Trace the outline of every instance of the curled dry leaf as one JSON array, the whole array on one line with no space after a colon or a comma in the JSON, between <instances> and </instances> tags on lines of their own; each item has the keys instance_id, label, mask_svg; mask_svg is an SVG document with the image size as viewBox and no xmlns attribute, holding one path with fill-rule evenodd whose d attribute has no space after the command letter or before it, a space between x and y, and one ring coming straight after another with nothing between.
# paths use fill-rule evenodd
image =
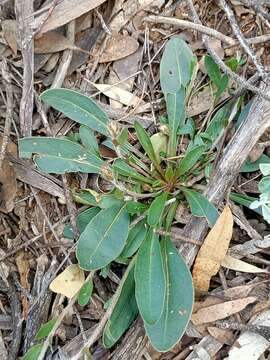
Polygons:
<instances>
[{"instance_id":1,"label":"curled dry leaf","mask_svg":"<svg viewBox=\"0 0 270 360\"><path fill-rule=\"evenodd\" d=\"M191 321L196 325L200 325L205 323L209 323L226 318L232 315L241 311L248 305L255 302L258 299L255 297L246 297L248 298L239 299L225 302L206 307L200 309L194 314L192 316Z\"/></svg>"},{"instance_id":2,"label":"curled dry leaf","mask_svg":"<svg viewBox=\"0 0 270 360\"><path fill-rule=\"evenodd\" d=\"M84 283L85 279L84 272L77 264L74 264L70 265L51 282L50 286L50 290L56 293L61 294L69 298L72 298L80 289Z\"/></svg>"},{"instance_id":3,"label":"curled dry leaf","mask_svg":"<svg viewBox=\"0 0 270 360\"><path fill-rule=\"evenodd\" d=\"M220 267L222 261L226 255L232 235L233 227L233 217L229 206L226 206L216 222L214 226L210 231L205 240L199 251L194 265L193 272L193 278L195 289L198 291L202 291L207 292L209 288L210 281L212 276L216 275Z\"/></svg>"},{"instance_id":4,"label":"curled dry leaf","mask_svg":"<svg viewBox=\"0 0 270 360\"><path fill-rule=\"evenodd\" d=\"M17 267L20 275L20 282L23 289L29 290L30 288L30 284L28 281L28 276L30 268L29 263L29 262L25 253L26 252L21 252L15 257ZM28 300L25 294L22 294L22 298L23 316L24 319L27 319L29 308Z\"/></svg>"},{"instance_id":5,"label":"curled dry leaf","mask_svg":"<svg viewBox=\"0 0 270 360\"><path fill-rule=\"evenodd\" d=\"M105 50L101 56L99 61L100 63L104 63L124 58L133 53L138 49L139 45L137 41L132 37L131 36L118 34L111 37L108 42L107 46Z\"/></svg>"},{"instance_id":6,"label":"curled dry leaf","mask_svg":"<svg viewBox=\"0 0 270 360\"><path fill-rule=\"evenodd\" d=\"M246 263L246 262L239 259L237 259L229 255L226 255L224 259L222 260L221 265L226 268L236 271L251 273L268 273L268 271L260 268L251 264Z\"/></svg>"}]
</instances>

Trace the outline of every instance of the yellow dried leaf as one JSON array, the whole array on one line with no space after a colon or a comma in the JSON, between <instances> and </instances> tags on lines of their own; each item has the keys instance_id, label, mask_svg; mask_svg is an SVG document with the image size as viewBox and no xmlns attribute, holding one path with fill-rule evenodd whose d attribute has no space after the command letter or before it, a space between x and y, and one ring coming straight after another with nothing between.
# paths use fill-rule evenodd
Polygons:
<instances>
[{"instance_id":1,"label":"yellow dried leaf","mask_svg":"<svg viewBox=\"0 0 270 360\"><path fill-rule=\"evenodd\" d=\"M224 259L222 260L221 265L226 268L236 271L251 273L268 273L268 271L260 268L251 264L249 264L239 259L237 259L229 255L226 255Z\"/></svg>"},{"instance_id":2,"label":"yellow dried leaf","mask_svg":"<svg viewBox=\"0 0 270 360\"><path fill-rule=\"evenodd\" d=\"M228 317L243 310L249 304L253 303L258 299L255 297L248 297L246 298L229 301L202 308L192 315L191 320L196 325L200 325L206 323L214 322Z\"/></svg>"},{"instance_id":3,"label":"yellow dried leaf","mask_svg":"<svg viewBox=\"0 0 270 360\"><path fill-rule=\"evenodd\" d=\"M50 290L56 293L61 294L69 298L72 298L80 289L84 283L85 279L84 272L77 264L73 264L69 266L51 282L50 286Z\"/></svg>"},{"instance_id":4,"label":"yellow dried leaf","mask_svg":"<svg viewBox=\"0 0 270 360\"><path fill-rule=\"evenodd\" d=\"M216 275L220 267L222 261L226 255L232 235L233 227L233 217L229 206L226 206L212 229L211 229L199 251L194 265L193 272L193 276L194 286L197 291L207 292L209 288L210 281L212 276Z\"/></svg>"}]
</instances>

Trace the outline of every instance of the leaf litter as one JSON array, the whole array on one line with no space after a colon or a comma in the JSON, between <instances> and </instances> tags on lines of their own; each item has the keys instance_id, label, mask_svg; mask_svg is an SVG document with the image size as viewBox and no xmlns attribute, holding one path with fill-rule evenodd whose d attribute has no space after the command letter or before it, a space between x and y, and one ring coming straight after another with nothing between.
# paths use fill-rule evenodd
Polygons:
<instances>
[{"instance_id":1,"label":"leaf litter","mask_svg":"<svg viewBox=\"0 0 270 360\"><path fill-rule=\"evenodd\" d=\"M150 128L154 150L159 162L167 148L166 136L159 130L159 120L164 112L162 97L154 104L153 99L160 94L158 73L159 61L164 39L172 36L174 28L161 25L146 28L143 20L148 14L159 13L170 16L186 17L188 12L184 4L175 8L164 1L145 2L126 0L114 5L101 0L97 2L81 0L76 3L66 0L62 0L40 7L41 1L35 1L38 7L33 25L38 31L35 37L35 61L41 56L35 75L35 88L39 93L52 83L69 51L76 60L66 73L62 68L63 87L72 88L79 86L82 92L92 95L95 90L89 87L89 80L98 86L100 102L119 111L118 119L124 119L130 106L132 115L149 113L155 123L154 129ZM243 217L235 222L233 231L232 217L227 206L204 241L193 267L194 283L199 294L206 297L205 303L197 302L192 319L194 326L202 329L202 339L187 338L197 352L189 350L184 340L165 356L169 359L177 357L208 356L237 360L248 359L252 352L254 359L261 359L270 341L256 330L239 332L229 326L233 319L249 325L268 327L269 311L267 283L268 269L267 258L269 243L268 231L253 228L253 215L242 205ZM35 260L42 254L47 254L51 261L56 258L60 264L66 253L72 246L72 241L62 238L62 231L67 218L63 188L60 176L45 175L26 161L17 158L17 149L9 147L0 172L1 192L1 207L0 230L2 246L1 257L9 256L9 262L1 265L13 270L11 262L15 263L18 274L17 293L22 305L21 318L28 324L32 321L28 317L30 297L28 293L33 289L34 296L41 296L46 289L50 294L50 299L44 298L49 307L36 322L40 325L55 316L55 308L61 308L61 296L72 298L81 287L85 278L84 274L75 264L68 266L64 263L49 288L50 268L46 262L43 273ZM100 319L115 288L115 281L121 277L124 266L118 264L110 269L102 269L103 278L94 281L93 296L82 311L79 307L79 314L72 310L55 335L51 346L69 347L68 359L77 346L83 346L80 325L80 319L86 335L90 334ZM16 107L21 94L21 79L19 75L24 66L20 51L21 47L13 12L8 11L2 23L1 54L8 57L13 78L13 88ZM196 124L200 123L205 113L210 112L214 100L211 86L205 83L189 100L187 111L189 117L194 117ZM38 211L27 183L48 194L44 206L49 223L46 218L29 216L30 211ZM51 110L46 110L50 126L62 135L73 136L70 124ZM98 177L68 175L68 182L75 190L90 182L95 184L95 190L103 194ZM218 39L212 43L222 59L237 55L234 48L226 48ZM263 153L269 155L269 146L256 145L249 156L252 163ZM241 3L231 2L237 16L239 16L247 27L254 14L251 10L248 20L243 17ZM191 47L196 43L196 35L188 30L181 30L176 34L189 40ZM0 340L4 351L10 341L10 330L1 329ZM74 19L79 32L74 41L66 29ZM217 11L216 5L211 3L210 16L202 22L213 28L217 25L211 18L212 11ZM230 100L231 92L225 91L217 102L218 107ZM145 346L145 356L161 359L161 355ZM36 134L40 136L48 135L46 127L41 121ZM256 186L249 171L240 179ZM4 309L11 313L12 302L8 302L4 293ZM105 16L105 8L112 5L112 20ZM19 225L19 206L24 207L22 219L24 226ZM98 348L104 358L110 355L110 350L101 349L100 342ZM102 38L104 34L109 37L106 47L102 52ZM197 54L206 55L201 44L195 46ZM128 332L128 340L134 344L139 338ZM224 20L219 31L230 34ZM15 142L17 128L13 126L10 138ZM225 143L232 138L233 127L226 135ZM220 320L229 325L227 329L218 328ZM116 353L123 348L126 340L122 340ZM130 130L130 143L137 145ZM185 150L188 145L184 136L182 145ZM55 241L52 228L61 241ZM186 218L190 216L189 208L185 208ZM5 283L12 281L10 276L5 276ZM245 217L246 221L241 230L237 226L242 224ZM111 38L106 31L106 27L112 32ZM16 108L14 118L18 128ZM132 329L138 331L137 321ZM32 224L37 217L40 224ZM40 116L34 108L34 117ZM175 225L182 230L181 222ZM183 237L182 241L194 241ZM251 237L260 233L260 238ZM60 130L60 123L66 125ZM22 347L18 356L23 355ZM143 83L147 83L145 93ZM261 317L257 324L256 316ZM82 15L88 20L83 22ZM238 110L243 106L239 102ZM19 252L16 247L24 250Z\"/></svg>"}]
</instances>

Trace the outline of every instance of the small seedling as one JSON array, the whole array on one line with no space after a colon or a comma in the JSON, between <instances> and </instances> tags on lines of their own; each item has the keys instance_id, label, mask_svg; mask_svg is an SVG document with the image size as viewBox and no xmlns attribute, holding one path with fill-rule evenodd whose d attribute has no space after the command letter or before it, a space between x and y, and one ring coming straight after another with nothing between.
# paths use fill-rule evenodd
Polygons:
<instances>
[{"instance_id":1,"label":"small seedling","mask_svg":"<svg viewBox=\"0 0 270 360\"><path fill-rule=\"evenodd\" d=\"M215 223L218 213L214 206L199 192L196 182L211 174L211 165L215 157L216 145L222 131L226 126L231 107L230 103L219 109L204 131L196 132L195 122L186 116L186 106L191 96L197 69L197 59L184 41L178 38L173 38L167 43L160 65L160 81L167 108L167 115L162 117L160 131L151 137L140 123L135 123L133 128L141 148L135 147L129 143L129 134L127 128L114 121L109 121L108 117L92 99L72 90L62 89L47 90L41 96L42 101L60 111L68 117L80 124L79 134L69 139L65 138L35 137L20 139L19 144L21 157L30 157L34 154L34 160L39 169L49 173L62 174L71 172L96 173L112 184L113 189L108 194L99 194L91 189L73 191L74 200L91 207L77 217L77 224L80 234L77 245L76 254L79 266L86 271L101 270L104 276L113 262L129 265L119 286L121 286L115 306L103 332L103 345L108 348L116 343L134 320L139 312L143 319L145 328L152 345L159 351L167 351L173 347L183 335L191 315L194 297L191 273L183 259L171 241L170 232L179 202L189 206L193 215L206 218L210 226ZM95 133L117 154L117 158L107 161L102 158ZM73 238L72 229L67 225L65 236ZM225 78L223 88L217 88L218 95L227 86ZM87 299L81 296L82 305L87 304Z\"/></svg>"}]
</instances>

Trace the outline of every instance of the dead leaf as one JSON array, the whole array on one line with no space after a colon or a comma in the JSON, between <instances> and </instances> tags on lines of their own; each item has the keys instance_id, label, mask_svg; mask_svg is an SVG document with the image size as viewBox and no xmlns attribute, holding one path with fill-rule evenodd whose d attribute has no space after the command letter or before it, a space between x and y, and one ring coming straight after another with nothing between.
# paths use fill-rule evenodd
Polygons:
<instances>
[{"instance_id":1,"label":"dead leaf","mask_svg":"<svg viewBox=\"0 0 270 360\"><path fill-rule=\"evenodd\" d=\"M224 259L222 260L221 265L226 268L236 271L251 273L268 273L268 271L260 268L251 264L249 264L239 259L237 259L229 255L226 255Z\"/></svg>"},{"instance_id":2,"label":"dead leaf","mask_svg":"<svg viewBox=\"0 0 270 360\"><path fill-rule=\"evenodd\" d=\"M132 54L138 49L139 45L137 41L132 37L131 36L118 34L119 35L113 35L109 40L107 46L105 50L101 56L99 62L102 63L109 62L127 57L128 55Z\"/></svg>"},{"instance_id":3,"label":"dead leaf","mask_svg":"<svg viewBox=\"0 0 270 360\"><path fill-rule=\"evenodd\" d=\"M57 4L52 10L53 10L48 19L46 19L48 10L43 13L35 19L32 25L35 28L39 28L40 24L42 24L46 20L44 24L43 24L39 33L41 34L55 29L61 26L66 24L75 19L104 3L106 0L76 0L75 4L73 0L63 0Z\"/></svg>"},{"instance_id":4,"label":"dead leaf","mask_svg":"<svg viewBox=\"0 0 270 360\"><path fill-rule=\"evenodd\" d=\"M18 45L18 40L17 42L18 37L17 32L17 24L16 20L8 19L4 20L2 20L1 25L2 25L3 35L8 44L12 51L15 56L17 55Z\"/></svg>"},{"instance_id":5,"label":"dead leaf","mask_svg":"<svg viewBox=\"0 0 270 360\"><path fill-rule=\"evenodd\" d=\"M230 346L233 344L234 337L233 332L227 329L222 329L215 327L207 327L207 329L210 335L220 342Z\"/></svg>"},{"instance_id":6,"label":"dead leaf","mask_svg":"<svg viewBox=\"0 0 270 360\"><path fill-rule=\"evenodd\" d=\"M222 261L227 253L230 242L232 236L233 226L233 217L229 206L226 206L212 229L211 229L199 251L194 265L193 272L193 278L195 289L198 291L208 292L210 281L212 276L216 275L220 267Z\"/></svg>"},{"instance_id":7,"label":"dead leaf","mask_svg":"<svg viewBox=\"0 0 270 360\"><path fill-rule=\"evenodd\" d=\"M253 303L258 299L255 297L246 297L248 298L234 300L221 303L210 306L209 307L205 307L199 310L194 314L192 316L191 321L196 325L200 325L206 323L214 322L228 317L243 310L249 304Z\"/></svg>"},{"instance_id":8,"label":"dead leaf","mask_svg":"<svg viewBox=\"0 0 270 360\"><path fill-rule=\"evenodd\" d=\"M234 345L229 352L228 360L245 360L249 359L256 360L261 359L261 355L266 351L270 344L270 342L263 336L256 332L257 333L250 331L246 331L240 335L240 337L236 341ZM269 327L270 325L270 311L268 310L257 316L257 318L249 322L249 326L250 325Z\"/></svg>"},{"instance_id":9,"label":"dead leaf","mask_svg":"<svg viewBox=\"0 0 270 360\"><path fill-rule=\"evenodd\" d=\"M137 96L126 90L125 90L120 87L115 85L101 84L96 84L92 83L93 87L94 86L105 95L112 99L117 101L127 106L137 107L136 108L136 112L140 112L143 106L145 111L147 109L144 108L148 105L147 104Z\"/></svg>"},{"instance_id":10,"label":"dead leaf","mask_svg":"<svg viewBox=\"0 0 270 360\"><path fill-rule=\"evenodd\" d=\"M28 281L28 276L30 268L29 262L25 253L26 252L20 252L16 257L15 259L16 263L20 276L20 281L22 288L29 290L30 290L30 284ZM23 314L23 318L26 320L28 316L29 308L29 304L26 295L22 294L22 300Z\"/></svg>"},{"instance_id":11,"label":"dead leaf","mask_svg":"<svg viewBox=\"0 0 270 360\"><path fill-rule=\"evenodd\" d=\"M65 50L66 49L73 49L77 47L67 38L63 35L58 32L54 31L50 31L40 37L36 38L35 37L34 46L34 52L37 54L41 54L54 53Z\"/></svg>"},{"instance_id":12,"label":"dead leaf","mask_svg":"<svg viewBox=\"0 0 270 360\"><path fill-rule=\"evenodd\" d=\"M77 264L74 264L70 265L51 282L50 286L50 290L56 293L61 294L69 298L71 298L79 291L83 284L85 280L84 272Z\"/></svg>"},{"instance_id":13,"label":"dead leaf","mask_svg":"<svg viewBox=\"0 0 270 360\"><path fill-rule=\"evenodd\" d=\"M0 198L0 211L7 213L12 211L14 207L14 200L16 196L17 190L17 185L16 178L13 166L9 161L5 158L2 163L2 167L0 173L0 181L1 185ZM7 153L14 155L12 156L17 156L17 148L15 144L10 142L7 146ZM0 148L2 145L2 137L0 137Z\"/></svg>"},{"instance_id":14,"label":"dead leaf","mask_svg":"<svg viewBox=\"0 0 270 360\"><path fill-rule=\"evenodd\" d=\"M190 118L191 117L198 115L208 110L212 105L214 101L214 98L213 91L210 86L204 86L202 90L193 94L188 104L187 109L187 114ZM219 101L219 102L223 102L225 100L230 96L228 92L226 90L222 95Z\"/></svg>"}]
</instances>

